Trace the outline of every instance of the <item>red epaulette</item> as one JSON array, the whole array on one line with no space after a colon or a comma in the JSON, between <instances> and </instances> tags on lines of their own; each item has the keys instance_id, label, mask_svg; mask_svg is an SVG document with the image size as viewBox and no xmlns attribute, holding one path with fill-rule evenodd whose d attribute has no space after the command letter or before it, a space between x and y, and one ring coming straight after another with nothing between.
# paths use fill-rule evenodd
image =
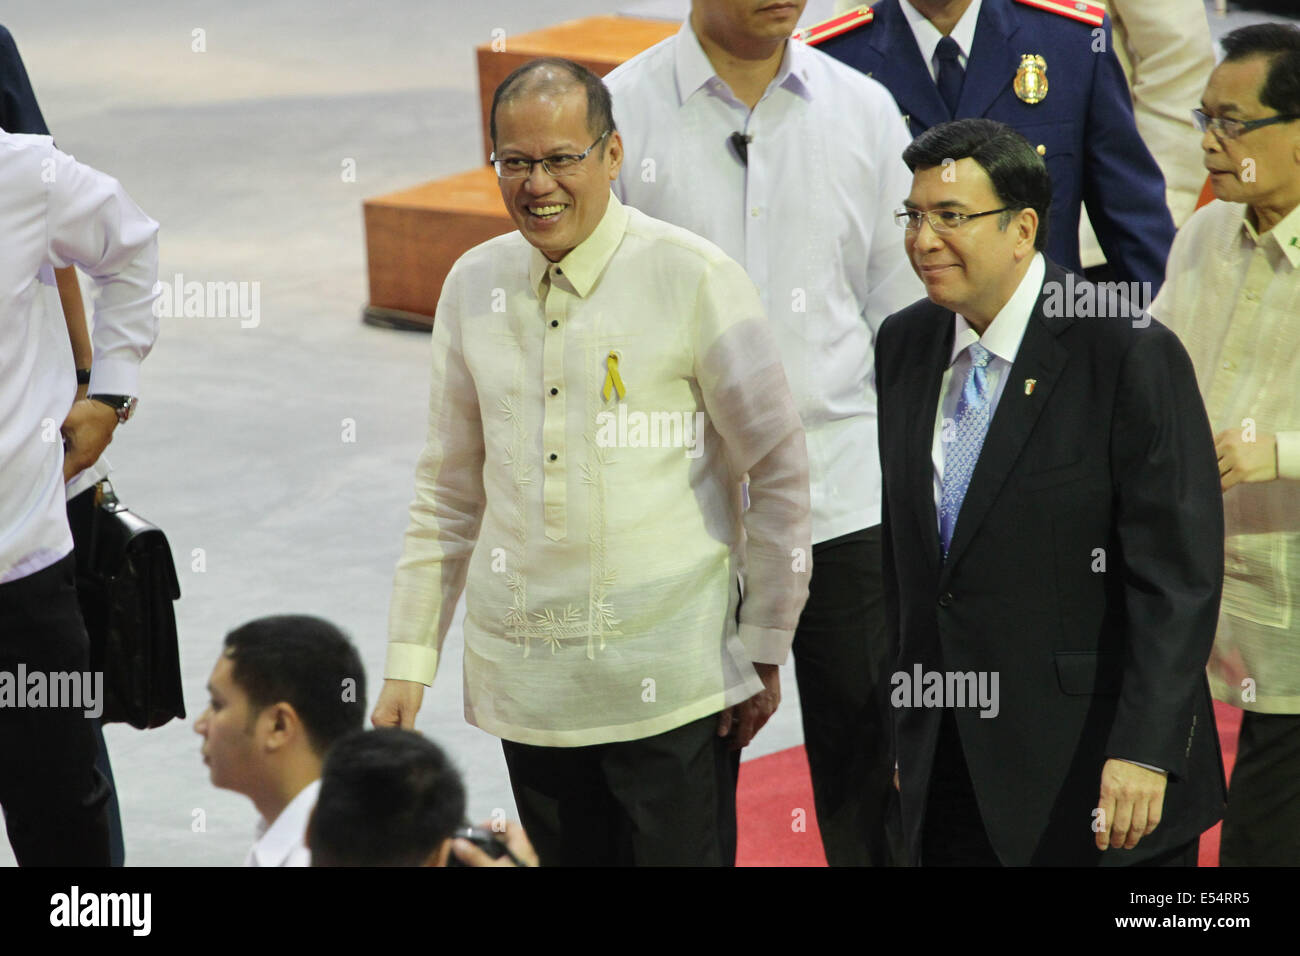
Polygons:
<instances>
[{"instance_id":1,"label":"red epaulette","mask_svg":"<svg viewBox=\"0 0 1300 956\"><path fill-rule=\"evenodd\" d=\"M860 5L844 13L806 28L794 31L792 38L813 46L830 39L844 34L859 27L872 22L874 15L870 6Z\"/></svg>"},{"instance_id":2,"label":"red epaulette","mask_svg":"<svg viewBox=\"0 0 1300 956\"><path fill-rule=\"evenodd\" d=\"M1017 0L1017 2L1039 9L1075 19L1095 27L1101 26L1106 12L1104 7L1081 0Z\"/></svg>"}]
</instances>

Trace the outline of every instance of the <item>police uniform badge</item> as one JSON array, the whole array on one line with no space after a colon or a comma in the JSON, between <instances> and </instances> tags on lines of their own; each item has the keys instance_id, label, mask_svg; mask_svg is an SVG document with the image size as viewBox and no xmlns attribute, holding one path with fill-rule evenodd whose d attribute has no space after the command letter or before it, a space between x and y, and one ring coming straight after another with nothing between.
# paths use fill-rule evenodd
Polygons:
<instances>
[{"instance_id":1,"label":"police uniform badge","mask_svg":"<svg viewBox=\"0 0 1300 956\"><path fill-rule=\"evenodd\" d=\"M1044 57L1036 54L1023 54L1014 79L1013 90L1020 100L1031 105L1038 104L1044 100L1048 92L1047 65Z\"/></svg>"}]
</instances>

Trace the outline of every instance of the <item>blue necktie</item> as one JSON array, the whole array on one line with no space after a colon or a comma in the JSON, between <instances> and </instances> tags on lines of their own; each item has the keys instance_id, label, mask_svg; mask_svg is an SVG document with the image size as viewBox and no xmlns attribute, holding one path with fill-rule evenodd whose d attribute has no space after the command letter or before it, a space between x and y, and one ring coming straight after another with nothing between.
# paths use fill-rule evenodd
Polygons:
<instances>
[{"instance_id":1,"label":"blue necktie","mask_svg":"<svg viewBox=\"0 0 1300 956\"><path fill-rule=\"evenodd\" d=\"M960 49L957 43L949 36L943 36L936 47L936 55L939 61L937 84L941 97L947 106L951 117L957 118L957 109L964 78L964 71L959 62Z\"/></svg>"},{"instance_id":2,"label":"blue necktie","mask_svg":"<svg viewBox=\"0 0 1300 956\"><path fill-rule=\"evenodd\" d=\"M957 406L955 422L955 438L945 449L940 514L940 535L945 559L948 554L958 516L986 435L990 418L990 398L987 369L993 354L977 342L968 348L972 364Z\"/></svg>"}]
</instances>

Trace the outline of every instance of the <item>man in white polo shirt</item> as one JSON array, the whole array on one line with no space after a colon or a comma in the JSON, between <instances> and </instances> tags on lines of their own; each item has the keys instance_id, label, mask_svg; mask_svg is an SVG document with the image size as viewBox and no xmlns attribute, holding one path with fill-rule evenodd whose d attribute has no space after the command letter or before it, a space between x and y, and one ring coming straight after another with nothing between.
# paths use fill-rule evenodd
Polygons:
<instances>
[{"instance_id":1,"label":"man in white polo shirt","mask_svg":"<svg viewBox=\"0 0 1300 956\"><path fill-rule=\"evenodd\" d=\"M923 297L924 290L909 266L891 214L911 186L901 155L910 138L891 95L877 82L790 37L804 3L776 7L761 1L697 0L678 34L623 64L607 77L628 154L614 190L627 203L712 240L743 265L762 295L806 433L810 466L815 572L792 648L821 841L830 865L885 865L893 859L886 823L892 795L887 702L888 674L881 577L880 486L873 359L875 333L886 316Z\"/></svg>"}]
</instances>

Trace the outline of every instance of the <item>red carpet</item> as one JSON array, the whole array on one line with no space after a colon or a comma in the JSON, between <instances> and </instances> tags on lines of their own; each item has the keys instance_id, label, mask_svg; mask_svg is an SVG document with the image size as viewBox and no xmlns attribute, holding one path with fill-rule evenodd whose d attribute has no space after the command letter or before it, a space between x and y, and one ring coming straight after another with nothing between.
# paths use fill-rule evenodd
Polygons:
<instances>
[{"instance_id":1,"label":"red carpet","mask_svg":"<svg viewBox=\"0 0 1300 956\"><path fill-rule=\"evenodd\" d=\"M738 834L737 866L810 866L823 867L827 864L820 843L805 750L800 746L742 763L737 796ZM1241 710L1215 701L1215 709L1226 773L1230 776L1235 759L1241 718ZM1220 825L1201 836L1199 866L1217 866Z\"/></svg>"}]
</instances>

